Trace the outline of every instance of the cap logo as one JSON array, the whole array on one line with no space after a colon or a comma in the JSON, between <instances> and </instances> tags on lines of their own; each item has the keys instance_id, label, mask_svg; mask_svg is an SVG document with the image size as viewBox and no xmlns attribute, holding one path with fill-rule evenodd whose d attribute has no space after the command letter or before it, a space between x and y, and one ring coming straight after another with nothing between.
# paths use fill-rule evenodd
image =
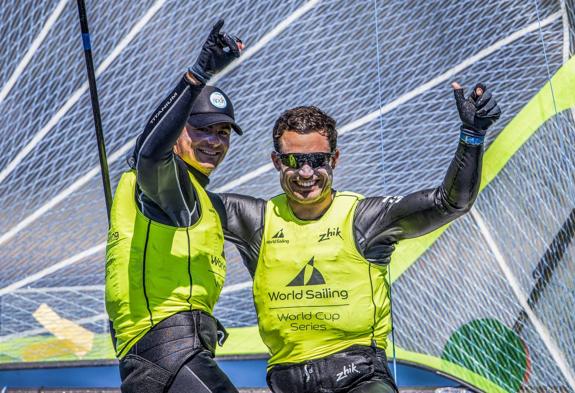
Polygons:
<instances>
[{"instance_id":1,"label":"cap logo","mask_svg":"<svg viewBox=\"0 0 575 393\"><path fill-rule=\"evenodd\" d=\"M227 106L227 102L225 98L221 93L217 92L212 92L214 93L211 93L209 98L212 105L218 108L222 109L226 107Z\"/></svg>"}]
</instances>

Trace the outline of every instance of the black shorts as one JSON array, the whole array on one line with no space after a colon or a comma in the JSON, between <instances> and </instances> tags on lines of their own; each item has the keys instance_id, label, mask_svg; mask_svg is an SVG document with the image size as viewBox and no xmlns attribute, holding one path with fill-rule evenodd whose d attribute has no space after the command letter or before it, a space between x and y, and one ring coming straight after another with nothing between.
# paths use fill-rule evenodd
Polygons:
<instances>
[{"instance_id":1,"label":"black shorts","mask_svg":"<svg viewBox=\"0 0 575 393\"><path fill-rule=\"evenodd\" d=\"M214 352L218 336L218 324L214 317L200 311L192 311L175 314L155 326L131 348L129 352L120 362L120 374L122 381L121 389L122 393L237 393L236 389L214 360Z\"/></svg>"},{"instance_id":2,"label":"black shorts","mask_svg":"<svg viewBox=\"0 0 575 393\"><path fill-rule=\"evenodd\" d=\"M384 351L364 346L353 346L345 350L323 358L296 364L274 366L268 373L267 378L268 385L274 393L391 393L398 393L397 387L390 373Z\"/></svg>"}]
</instances>

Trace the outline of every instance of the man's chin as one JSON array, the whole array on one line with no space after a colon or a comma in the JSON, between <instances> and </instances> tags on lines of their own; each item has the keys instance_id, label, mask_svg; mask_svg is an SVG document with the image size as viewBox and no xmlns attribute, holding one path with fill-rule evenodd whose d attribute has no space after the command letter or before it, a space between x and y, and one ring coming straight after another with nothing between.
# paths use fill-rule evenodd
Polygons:
<instances>
[{"instance_id":1,"label":"man's chin","mask_svg":"<svg viewBox=\"0 0 575 393\"><path fill-rule=\"evenodd\" d=\"M195 158L197 165L207 169L208 170L214 170L223 160L223 156L220 155L216 156L209 156L204 154L198 153L196 153Z\"/></svg>"},{"instance_id":2,"label":"man's chin","mask_svg":"<svg viewBox=\"0 0 575 393\"><path fill-rule=\"evenodd\" d=\"M213 170L214 169L218 166L221 161L221 160L217 159L219 160L210 160L198 161L198 165L201 165L202 167L209 168Z\"/></svg>"},{"instance_id":3,"label":"man's chin","mask_svg":"<svg viewBox=\"0 0 575 393\"><path fill-rule=\"evenodd\" d=\"M189 164L197 170L206 175L209 175L217 166L217 164L205 162L201 162L194 160L189 160L192 161L187 163Z\"/></svg>"},{"instance_id":4,"label":"man's chin","mask_svg":"<svg viewBox=\"0 0 575 393\"><path fill-rule=\"evenodd\" d=\"M295 202L303 205L314 204L322 200L321 190L313 190L309 192L305 192L289 190L290 191L286 193L288 198Z\"/></svg>"}]
</instances>

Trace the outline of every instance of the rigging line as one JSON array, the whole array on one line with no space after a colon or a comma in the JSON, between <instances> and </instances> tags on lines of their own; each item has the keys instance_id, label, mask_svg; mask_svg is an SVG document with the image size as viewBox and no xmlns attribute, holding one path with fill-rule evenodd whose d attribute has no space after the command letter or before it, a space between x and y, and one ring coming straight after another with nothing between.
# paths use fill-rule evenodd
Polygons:
<instances>
[{"instance_id":1,"label":"rigging line","mask_svg":"<svg viewBox=\"0 0 575 393\"><path fill-rule=\"evenodd\" d=\"M0 183L4 181L16 168L24 159L61 120L66 114L80 99L88 90L89 83L85 82L70 96L64 104L51 118L18 153L0 172ZM167 0L157 0L155 4L149 9L142 19L139 20L130 31L99 66L96 71L96 77L103 73L130 43L159 10Z\"/></svg>"},{"instance_id":2,"label":"rigging line","mask_svg":"<svg viewBox=\"0 0 575 393\"><path fill-rule=\"evenodd\" d=\"M397 374L397 359L396 352L395 337L394 316L393 309L392 292L391 269L391 262L388 265L388 289L390 301L390 317L391 325L392 345L393 367L394 376L394 380L398 385Z\"/></svg>"},{"instance_id":3,"label":"rigging line","mask_svg":"<svg viewBox=\"0 0 575 393\"><path fill-rule=\"evenodd\" d=\"M536 13L538 24L538 29L541 41L542 48L547 71L547 78L550 86L552 99L553 99L553 104L555 112L555 116L558 113L554 91L551 78L551 73L546 50L541 23L539 9L538 0L532 0L535 4Z\"/></svg>"},{"instance_id":4,"label":"rigging line","mask_svg":"<svg viewBox=\"0 0 575 393\"><path fill-rule=\"evenodd\" d=\"M470 211L471 216L477 225L480 232L489 247L519 304L525 312L539 336L571 388L575 389L575 376L568 363L565 356L542 321L537 316L529 304L527 295L521 290L521 285L504 256L495 240L491 235L489 228L475 205Z\"/></svg>"},{"instance_id":5,"label":"rigging line","mask_svg":"<svg viewBox=\"0 0 575 393\"><path fill-rule=\"evenodd\" d=\"M563 26L563 65L570 59L571 51L571 40L570 19L567 7L566 0L560 0L562 16ZM575 107L570 109L573 122L575 120Z\"/></svg>"},{"instance_id":6,"label":"rigging line","mask_svg":"<svg viewBox=\"0 0 575 393\"><path fill-rule=\"evenodd\" d=\"M569 17L567 11L567 6L565 0L560 0L561 8L563 23L563 63L565 63L569 60L570 56L570 38L569 21Z\"/></svg>"},{"instance_id":7,"label":"rigging line","mask_svg":"<svg viewBox=\"0 0 575 393\"><path fill-rule=\"evenodd\" d=\"M386 182L385 183L384 160L385 155L384 150L384 138L383 111L382 113L383 102L381 80L381 58L379 38L378 12L377 1L379 0L374 0L375 16L375 24L376 46L377 75L378 97L379 123L380 128L379 137L380 135L381 153L382 174L381 178L382 182L382 192L385 188Z\"/></svg>"},{"instance_id":8,"label":"rigging line","mask_svg":"<svg viewBox=\"0 0 575 393\"><path fill-rule=\"evenodd\" d=\"M377 72L378 100L379 116L379 123L380 133L379 131L381 150L381 163L382 169L381 182L382 182L381 189L383 193L386 184L385 180L384 163L385 152L384 154L384 135L383 114L382 110L383 106L383 102L381 80L381 58L379 38L379 31L378 16L379 16L377 0L374 0L375 33L376 37L376 50ZM392 345L393 367L393 374L394 380L397 385L397 367L396 354L395 335L393 309L392 289L391 278L391 263L387 264L388 276L388 294L390 302L390 315L391 333Z\"/></svg>"},{"instance_id":9,"label":"rigging line","mask_svg":"<svg viewBox=\"0 0 575 393\"><path fill-rule=\"evenodd\" d=\"M18 65L13 72L11 76L0 92L0 104L4 101L31 60L60 16L69 0L61 0L47 20L39 34L34 40L26 53Z\"/></svg>"}]
</instances>

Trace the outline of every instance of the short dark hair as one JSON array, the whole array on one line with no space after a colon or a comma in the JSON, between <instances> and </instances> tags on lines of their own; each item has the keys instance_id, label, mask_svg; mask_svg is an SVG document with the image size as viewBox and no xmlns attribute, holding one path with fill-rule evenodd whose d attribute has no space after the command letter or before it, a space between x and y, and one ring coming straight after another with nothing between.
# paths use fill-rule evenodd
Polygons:
<instances>
[{"instance_id":1,"label":"short dark hair","mask_svg":"<svg viewBox=\"0 0 575 393\"><path fill-rule=\"evenodd\" d=\"M273 130L273 140L275 151L280 152L279 140L285 131L294 131L301 134L306 134L316 132L328 137L331 151L334 152L337 146L337 138L336 121L318 108L314 106L302 106L290 109L282 113L276 121Z\"/></svg>"}]
</instances>

